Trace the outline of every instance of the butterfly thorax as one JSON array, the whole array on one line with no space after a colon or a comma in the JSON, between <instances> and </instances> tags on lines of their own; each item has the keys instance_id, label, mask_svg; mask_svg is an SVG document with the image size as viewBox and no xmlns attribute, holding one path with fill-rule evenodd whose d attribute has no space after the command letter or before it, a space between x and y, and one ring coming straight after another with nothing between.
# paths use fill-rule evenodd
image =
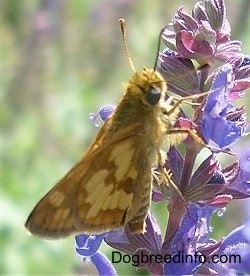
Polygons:
<instances>
[{"instance_id":1,"label":"butterfly thorax","mask_svg":"<svg viewBox=\"0 0 250 276\"><path fill-rule=\"evenodd\" d=\"M167 128L169 127L166 123L166 118L163 118L164 114L163 113L166 109L164 106L164 99L166 91L166 83L159 73L149 69L144 68L143 70L136 72L130 81L126 85L126 92L119 104L116 111L110 119L109 126L109 130L110 134L113 134L127 128L131 129L129 135L133 136L133 135L137 136L137 145L144 149L147 149L148 153L155 155L159 148L163 143Z\"/></svg>"}]
</instances>

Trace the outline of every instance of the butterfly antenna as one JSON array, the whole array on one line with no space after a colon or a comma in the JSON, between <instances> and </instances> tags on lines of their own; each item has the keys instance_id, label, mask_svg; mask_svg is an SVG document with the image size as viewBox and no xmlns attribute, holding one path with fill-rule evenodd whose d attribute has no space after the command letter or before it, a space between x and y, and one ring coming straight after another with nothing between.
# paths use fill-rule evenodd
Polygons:
<instances>
[{"instance_id":1,"label":"butterfly antenna","mask_svg":"<svg viewBox=\"0 0 250 276\"><path fill-rule=\"evenodd\" d=\"M159 34L158 41L157 50L157 54L155 60L154 66L154 70L155 72L157 66L160 50L161 42L161 38L163 31L164 33L165 27L163 27L160 32Z\"/></svg>"},{"instance_id":2,"label":"butterfly antenna","mask_svg":"<svg viewBox=\"0 0 250 276\"><path fill-rule=\"evenodd\" d=\"M123 41L124 46L127 57L131 68L134 73L136 72L135 68L129 53L127 44L126 31L126 24L124 19L119 19L120 25Z\"/></svg>"}]
</instances>

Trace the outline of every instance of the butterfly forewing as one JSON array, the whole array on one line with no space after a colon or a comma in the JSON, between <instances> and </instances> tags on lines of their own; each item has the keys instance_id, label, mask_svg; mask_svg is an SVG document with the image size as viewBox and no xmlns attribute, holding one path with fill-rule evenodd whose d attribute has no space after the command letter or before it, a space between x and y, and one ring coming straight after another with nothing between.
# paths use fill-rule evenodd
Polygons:
<instances>
[{"instance_id":1,"label":"butterfly forewing","mask_svg":"<svg viewBox=\"0 0 250 276\"><path fill-rule=\"evenodd\" d=\"M102 129L94 142L80 162L75 165L65 177L44 196L36 206L30 215L25 225L30 232L43 237L52 238L57 238L66 236L72 233L101 233L113 229L119 229L136 215L137 209L138 194L141 188L139 182L141 183L143 173L146 163L141 160L141 155L138 151L137 145L141 139L141 135L136 134L138 126L130 126L116 133L108 140L105 136L107 132ZM148 170L150 172L150 162L147 162ZM145 177L150 180L150 175ZM101 140L103 142L100 147Z\"/></svg>"}]
</instances>

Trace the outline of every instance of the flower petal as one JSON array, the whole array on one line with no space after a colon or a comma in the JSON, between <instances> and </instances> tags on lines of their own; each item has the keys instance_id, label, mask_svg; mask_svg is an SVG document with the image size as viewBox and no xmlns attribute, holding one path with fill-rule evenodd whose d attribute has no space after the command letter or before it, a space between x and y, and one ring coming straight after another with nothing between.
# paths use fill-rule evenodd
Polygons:
<instances>
[{"instance_id":1,"label":"flower petal","mask_svg":"<svg viewBox=\"0 0 250 276\"><path fill-rule=\"evenodd\" d=\"M95 254L102 242L102 241L106 235L106 232L105 234L95 235L86 235L82 234L75 237L76 243L76 252L82 256L82 257L91 256Z\"/></svg>"},{"instance_id":2,"label":"flower petal","mask_svg":"<svg viewBox=\"0 0 250 276\"><path fill-rule=\"evenodd\" d=\"M98 271L99 275L101 276L105 276L109 275L110 276L117 275L115 269L109 259L102 253L98 251L91 257L91 260L95 266Z\"/></svg>"}]
</instances>

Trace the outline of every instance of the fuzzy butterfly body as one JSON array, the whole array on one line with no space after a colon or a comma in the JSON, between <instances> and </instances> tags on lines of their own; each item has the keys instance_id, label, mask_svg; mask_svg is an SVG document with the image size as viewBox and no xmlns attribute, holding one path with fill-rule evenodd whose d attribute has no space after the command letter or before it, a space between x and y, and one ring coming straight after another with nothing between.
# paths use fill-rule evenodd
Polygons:
<instances>
[{"instance_id":1,"label":"fuzzy butterfly body","mask_svg":"<svg viewBox=\"0 0 250 276\"><path fill-rule=\"evenodd\" d=\"M172 130L179 113L179 105L173 102L170 96L165 102L166 90L166 83L160 74L153 70L145 68L135 74L126 86L126 91L112 116L106 121L83 157L38 203L30 215L25 225L32 234L47 238L60 238L75 233L95 234L124 228L127 224L131 233L142 233L145 229L145 218L150 205L152 186L152 178L151 169L153 165L158 163L160 148L164 145L176 144L184 138L182 133L177 134Z\"/></svg>"}]
</instances>

